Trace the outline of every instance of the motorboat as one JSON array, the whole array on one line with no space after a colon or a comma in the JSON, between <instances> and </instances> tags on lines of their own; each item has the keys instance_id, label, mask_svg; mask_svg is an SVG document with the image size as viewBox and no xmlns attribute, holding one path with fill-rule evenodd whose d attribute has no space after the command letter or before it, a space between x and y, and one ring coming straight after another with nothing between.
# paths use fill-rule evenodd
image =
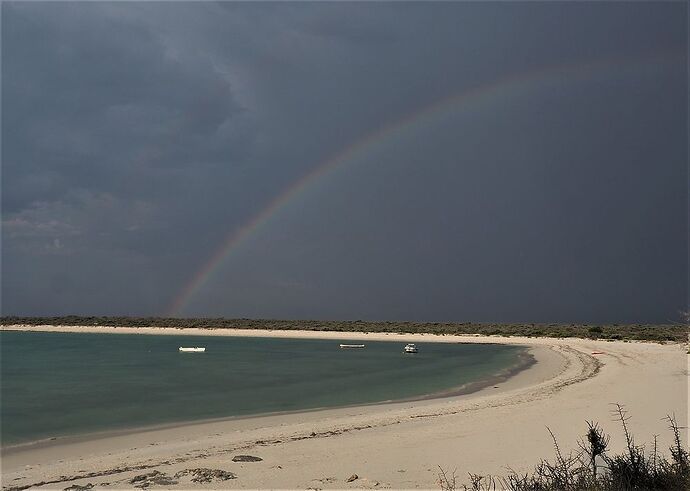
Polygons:
<instances>
[{"instance_id":1,"label":"motorboat","mask_svg":"<svg viewBox=\"0 0 690 491\"><path fill-rule=\"evenodd\" d=\"M205 352L206 347L179 347L179 352Z\"/></svg>"},{"instance_id":2,"label":"motorboat","mask_svg":"<svg viewBox=\"0 0 690 491\"><path fill-rule=\"evenodd\" d=\"M349 348L365 348L365 345L363 344L339 344L340 348L344 349Z\"/></svg>"},{"instance_id":3,"label":"motorboat","mask_svg":"<svg viewBox=\"0 0 690 491\"><path fill-rule=\"evenodd\" d=\"M414 343L408 343L404 348L404 352L407 353L417 353L418 351L418 349Z\"/></svg>"}]
</instances>

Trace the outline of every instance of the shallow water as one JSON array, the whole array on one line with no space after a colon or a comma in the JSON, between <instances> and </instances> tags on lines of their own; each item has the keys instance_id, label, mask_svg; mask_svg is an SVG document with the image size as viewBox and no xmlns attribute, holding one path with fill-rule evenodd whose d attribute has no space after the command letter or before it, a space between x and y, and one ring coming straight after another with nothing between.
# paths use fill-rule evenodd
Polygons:
<instances>
[{"instance_id":1,"label":"shallow water","mask_svg":"<svg viewBox=\"0 0 690 491\"><path fill-rule=\"evenodd\" d=\"M0 425L3 446L52 437L220 417L240 416L378 402L418 397L481 381L518 364L525 350L518 346L437 343L419 344L420 352L412 355L402 353L404 342L365 342L366 349L339 349L340 341L240 337L0 332ZM206 353L178 353L178 346L206 346Z\"/></svg>"}]
</instances>

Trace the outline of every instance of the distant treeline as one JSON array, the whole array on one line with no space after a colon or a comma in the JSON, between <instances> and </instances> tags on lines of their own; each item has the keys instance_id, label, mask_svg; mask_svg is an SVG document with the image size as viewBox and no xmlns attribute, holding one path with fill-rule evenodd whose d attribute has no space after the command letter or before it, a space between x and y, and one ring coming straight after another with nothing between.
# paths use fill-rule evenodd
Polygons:
<instances>
[{"instance_id":1,"label":"distant treeline","mask_svg":"<svg viewBox=\"0 0 690 491\"><path fill-rule=\"evenodd\" d=\"M49 317L7 317L0 317L0 325L17 325L109 326L126 327L163 327L221 329L228 328L251 329L298 330L355 332L427 333L434 334L470 334L539 337L571 337L597 339L688 342L688 326L680 324L661 324L657 325L637 324L618 324L598 325L576 324L510 324L488 323L430 323L387 321L364 321L360 320L348 321L246 319L206 318L127 317L97 317L75 316Z\"/></svg>"}]
</instances>

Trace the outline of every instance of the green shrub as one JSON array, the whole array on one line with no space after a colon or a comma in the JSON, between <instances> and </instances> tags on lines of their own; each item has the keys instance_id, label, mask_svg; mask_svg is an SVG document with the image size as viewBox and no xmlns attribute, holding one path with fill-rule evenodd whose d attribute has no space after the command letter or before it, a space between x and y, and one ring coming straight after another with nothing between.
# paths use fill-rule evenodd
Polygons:
<instances>
[{"instance_id":1,"label":"green shrub","mask_svg":"<svg viewBox=\"0 0 690 491\"><path fill-rule=\"evenodd\" d=\"M616 325L592 326L581 324L513 324L481 323L427 323L396 321L328 321L306 320L242 319L208 318L103 317L72 316L54 317L8 317L0 317L0 325L24 324L29 325L61 325L65 326L84 325L134 327L163 327L219 329L228 328L286 330L313 330L347 332L385 332L451 334L475 334L513 336L546 336L562 338L591 338L606 337L610 339L633 340L664 342L668 341L688 343L688 326L684 324L650 325Z\"/></svg>"}]
</instances>

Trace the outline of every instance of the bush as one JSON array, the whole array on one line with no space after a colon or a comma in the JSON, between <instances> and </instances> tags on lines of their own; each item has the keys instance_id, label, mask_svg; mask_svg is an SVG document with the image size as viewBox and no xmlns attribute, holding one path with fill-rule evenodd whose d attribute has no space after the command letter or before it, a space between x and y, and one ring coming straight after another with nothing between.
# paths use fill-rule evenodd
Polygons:
<instances>
[{"instance_id":1,"label":"bush","mask_svg":"<svg viewBox=\"0 0 690 491\"><path fill-rule=\"evenodd\" d=\"M486 491L500 489L515 491L581 491L667 490L672 491L690 489L690 457L681 440L680 429L674 416L669 415L665 418L673 435L673 444L670 448L670 459L658 452L656 435L650 455L645 454L644 447L636 444L627 424L629 418L623 406L616 404L614 413L621 425L626 442L626 451L617 455L608 455L609 437L595 422L587 422L588 430L583 439L578 442L579 452L575 454L563 455L554 434L547 428L552 437L556 456L554 462L544 461L537 465L532 473L519 474L513 471L506 477L485 476L469 473L469 485L463 485L462 489L466 491ZM455 471L450 478L441 468L439 483L442 490L457 490Z\"/></svg>"},{"instance_id":2,"label":"bush","mask_svg":"<svg viewBox=\"0 0 690 491\"><path fill-rule=\"evenodd\" d=\"M36 325L146 327L163 327L215 329L232 328L253 329L290 330L300 329L309 330L347 332L382 332L452 334L475 334L513 336L547 336L561 338L593 338L606 337L610 339L632 340L688 342L688 326L684 324L648 325L615 325L593 326L582 324L518 324L474 323L468 322L460 323L440 322L428 323L397 321L361 321L296 320L207 318L103 317L70 316L58 317L6 317L0 317L0 325L10 325L21 324Z\"/></svg>"},{"instance_id":3,"label":"bush","mask_svg":"<svg viewBox=\"0 0 690 491\"><path fill-rule=\"evenodd\" d=\"M592 326L594 327L589 327L587 331L588 332L588 336L595 339L599 338L603 332L602 328L598 326Z\"/></svg>"}]
</instances>

